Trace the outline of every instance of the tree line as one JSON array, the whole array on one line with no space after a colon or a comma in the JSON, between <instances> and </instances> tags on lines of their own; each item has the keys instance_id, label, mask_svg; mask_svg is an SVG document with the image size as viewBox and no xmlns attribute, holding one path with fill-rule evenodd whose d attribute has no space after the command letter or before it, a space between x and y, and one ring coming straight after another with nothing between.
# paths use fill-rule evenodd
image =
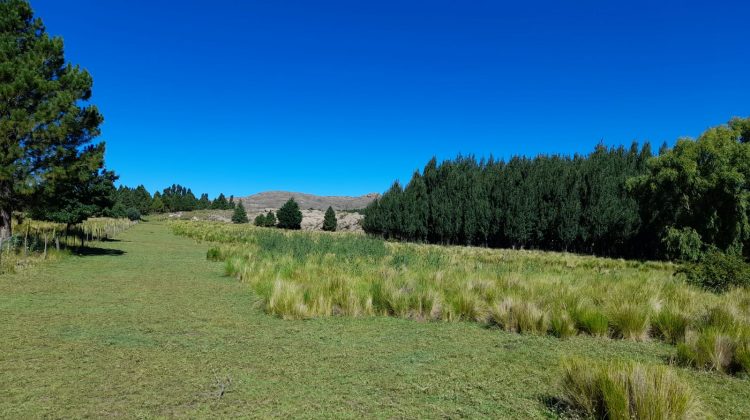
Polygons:
<instances>
[{"instance_id":1,"label":"tree line","mask_svg":"<svg viewBox=\"0 0 750 420\"><path fill-rule=\"evenodd\" d=\"M733 119L729 124L709 129L696 140L680 139L672 149L664 146L654 155L649 144L633 144L630 148L598 146L586 156L541 155L534 158L514 157L507 161L462 156L439 163L433 157L421 171L416 171L405 188L398 182L366 208L363 226L366 232L392 239L437 243L569 251L609 256L648 258L684 258L692 251L713 247L726 251L746 254L750 250L748 220L750 189L750 119Z\"/></svg>"},{"instance_id":2,"label":"tree line","mask_svg":"<svg viewBox=\"0 0 750 420\"><path fill-rule=\"evenodd\" d=\"M112 205L103 212L109 217L129 217L134 214L145 215L157 213L213 209L218 210L234 210L237 203L232 195L228 200L222 192L215 199L210 200L207 193L201 194L200 198L196 198L191 189L177 184L173 185L151 195L143 185L133 188L125 186L121 186L112 192L110 198Z\"/></svg>"}]
</instances>

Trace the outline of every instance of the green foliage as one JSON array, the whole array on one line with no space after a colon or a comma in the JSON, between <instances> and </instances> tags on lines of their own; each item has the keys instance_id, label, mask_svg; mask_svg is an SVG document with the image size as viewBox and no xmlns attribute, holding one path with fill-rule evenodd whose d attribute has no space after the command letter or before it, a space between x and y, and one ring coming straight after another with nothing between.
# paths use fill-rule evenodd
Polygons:
<instances>
[{"instance_id":1,"label":"green foliage","mask_svg":"<svg viewBox=\"0 0 750 420\"><path fill-rule=\"evenodd\" d=\"M211 209L212 204L209 198L207 193L203 193L198 201L196 205L196 209L200 210L204 210Z\"/></svg>"},{"instance_id":2,"label":"green foliage","mask_svg":"<svg viewBox=\"0 0 750 420\"><path fill-rule=\"evenodd\" d=\"M235 208L231 219L233 223L247 223L248 219L247 214L244 207L241 202L238 202Z\"/></svg>"},{"instance_id":3,"label":"green foliage","mask_svg":"<svg viewBox=\"0 0 750 420\"><path fill-rule=\"evenodd\" d=\"M265 216L265 218L263 222L263 226L268 227L275 227L277 223L277 220L275 215L273 211L269 211Z\"/></svg>"},{"instance_id":4,"label":"green foliage","mask_svg":"<svg viewBox=\"0 0 750 420\"><path fill-rule=\"evenodd\" d=\"M703 248L703 244L700 235L692 228L688 227L680 229L672 227L668 227L662 241L666 257L671 260L689 261L692 262L699 260L702 254Z\"/></svg>"},{"instance_id":5,"label":"green foliage","mask_svg":"<svg viewBox=\"0 0 750 420\"><path fill-rule=\"evenodd\" d=\"M415 173L406 188L397 183L367 207L362 225L366 232L388 238L436 243L571 251L611 256L697 260L704 248L713 247L729 252L750 254L750 143L747 139L750 119L734 118L729 124L709 129L696 140L680 139L672 150L663 145L657 158L652 156L650 145L610 148L600 144L587 156L539 156L535 158L515 157L506 162L459 156L439 164L434 158L419 172Z\"/></svg>"},{"instance_id":6,"label":"green foliage","mask_svg":"<svg viewBox=\"0 0 750 420\"><path fill-rule=\"evenodd\" d=\"M217 210L223 210L230 209L230 205L225 196L222 192L217 197L212 203L211 208Z\"/></svg>"},{"instance_id":7,"label":"green foliage","mask_svg":"<svg viewBox=\"0 0 750 420\"><path fill-rule=\"evenodd\" d=\"M689 419L705 418L706 414L692 389L665 366L646 366L634 363L618 362L605 364L579 359L569 359L563 365L564 372L562 382L563 398L572 409L579 412L587 417L599 419Z\"/></svg>"},{"instance_id":8,"label":"green foliage","mask_svg":"<svg viewBox=\"0 0 750 420\"><path fill-rule=\"evenodd\" d=\"M698 234L685 239L690 242L688 255L694 256L694 243L698 237L708 246L735 253L747 248L750 232L750 144L745 140L750 119L733 119L729 124L712 128L703 133L697 140L679 139L672 150L667 150L649 162L647 173L632 180L628 185L639 203L644 224L642 230L645 242L649 244L658 242L658 237L672 228L689 232L683 229L691 229Z\"/></svg>"},{"instance_id":9,"label":"green foliage","mask_svg":"<svg viewBox=\"0 0 750 420\"><path fill-rule=\"evenodd\" d=\"M461 244L502 247L554 249L611 255L638 256L646 252L636 243L639 223L638 205L627 193L625 185L627 178L643 173L651 153L648 144L641 149L635 144L629 151L622 148L608 149L601 145L587 157L540 156L534 159L516 157L507 162L462 157L439 163L433 157L421 173L417 171L404 189L398 182L366 209L363 227L366 232L389 238L447 244Z\"/></svg>"},{"instance_id":10,"label":"green foliage","mask_svg":"<svg viewBox=\"0 0 750 420\"><path fill-rule=\"evenodd\" d=\"M325 231L335 231L337 228L337 220L336 215L333 209L329 206L325 213L322 228Z\"/></svg>"},{"instance_id":11,"label":"green foliage","mask_svg":"<svg viewBox=\"0 0 750 420\"><path fill-rule=\"evenodd\" d=\"M298 230L301 226L302 216L298 203L291 197L277 212L276 216L278 220L278 227L288 229Z\"/></svg>"},{"instance_id":12,"label":"green foliage","mask_svg":"<svg viewBox=\"0 0 750 420\"><path fill-rule=\"evenodd\" d=\"M734 254L722 252L717 250L710 250L702 255L698 262L686 264L680 271L686 275L688 282L716 292L722 292L734 287L746 287L750 286L750 264L747 263L742 256Z\"/></svg>"},{"instance_id":13,"label":"green foliage","mask_svg":"<svg viewBox=\"0 0 750 420\"><path fill-rule=\"evenodd\" d=\"M149 213L161 213L165 212L166 208L164 203L160 196L155 194L150 206Z\"/></svg>"},{"instance_id":14,"label":"green foliage","mask_svg":"<svg viewBox=\"0 0 750 420\"><path fill-rule=\"evenodd\" d=\"M0 1L0 117L0 239L11 235L11 213L15 210L30 210L37 216L65 223L76 223L101 210L101 204L106 205L113 186L114 174L103 170L104 144L90 144L99 133L99 126L103 119L96 107L88 104L93 82L90 74L78 66L66 63L62 39L48 35L41 19L35 18L28 1Z\"/></svg>"},{"instance_id":15,"label":"green foliage","mask_svg":"<svg viewBox=\"0 0 750 420\"><path fill-rule=\"evenodd\" d=\"M266 226L266 217L261 213L262 214L258 214L254 219L254 225L259 227L263 227Z\"/></svg>"},{"instance_id":16,"label":"green foliage","mask_svg":"<svg viewBox=\"0 0 750 420\"><path fill-rule=\"evenodd\" d=\"M136 208L132 207L128 209L127 208L126 214L127 218L132 221L137 221L141 219L141 214L139 210Z\"/></svg>"}]
</instances>

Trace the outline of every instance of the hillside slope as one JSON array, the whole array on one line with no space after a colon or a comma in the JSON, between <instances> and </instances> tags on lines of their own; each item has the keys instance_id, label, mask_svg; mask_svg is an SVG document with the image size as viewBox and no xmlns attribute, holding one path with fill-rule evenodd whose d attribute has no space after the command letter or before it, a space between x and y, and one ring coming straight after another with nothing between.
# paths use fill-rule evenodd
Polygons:
<instances>
[{"instance_id":1,"label":"hillside slope","mask_svg":"<svg viewBox=\"0 0 750 420\"><path fill-rule=\"evenodd\" d=\"M349 210L362 209L380 195L376 193L371 193L361 196L356 197L344 196L321 196L305 193L282 191L268 191L240 198L247 211L259 211L267 209L279 209L289 198L293 197L299 204L301 209L326 210L330 205L335 210Z\"/></svg>"}]
</instances>

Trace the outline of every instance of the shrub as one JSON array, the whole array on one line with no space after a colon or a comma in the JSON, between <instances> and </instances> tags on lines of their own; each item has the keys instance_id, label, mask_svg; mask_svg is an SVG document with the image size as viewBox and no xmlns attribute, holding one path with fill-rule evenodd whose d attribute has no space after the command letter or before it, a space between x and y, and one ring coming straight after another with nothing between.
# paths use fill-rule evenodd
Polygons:
<instances>
[{"instance_id":1,"label":"shrub","mask_svg":"<svg viewBox=\"0 0 750 420\"><path fill-rule=\"evenodd\" d=\"M741 286L742 287L750 286L750 264L747 263L742 256L729 253L725 253L715 250L711 250L703 255L699 262L687 264L679 270L686 275L688 282L715 292L723 292L733 287Z\"/></svg>"},{"instance_id":2,"label":"shrub","mask_svg":"<svg viewBox=\"0 0 750 420\"><path fill-rule=\"evenodd\" d=\"M603 419L682 419L701 418L705 416L700 403L691 388L664 366L646 366L634 363L613 363L599 364L577 359L565 361L563 368L564 372L562 382L563 398L572 408L588 417Z\"/></svg>"},{"instance_id":3,"label":"shrub","mask_svg":"<svg viewBox=\"0 0 750 420\"><path fill-rule=\"evenodd\" d=\"M258 214L254 219L254 225L260 227L266 226L266 219L264 215L262 214Z\"/></svg>"},{"instance_id":4,"label":"shrub","mask_svg":"<svg viewBox=\"0 0 750 420\"><path fill-rule=\"evenodd\" d=\"M301 226L302 216L299 206L293 198L290 198L278 211L276 216L278 219L278 227L288 229L298 230Z\"/></svg>"},{"instance_id":5,"label":"shrub","mask_svg":"<svg viewBox=\"0 0 750 420\"><path fill-rule=\"evenodd\" d=\"M134 221L139 221L141 218L141 214L138 209L134 208L128 208L126 212L126 215L129 220Z\"/></svg>"},{"instance_id":6,"label":"shrub","mask_svg":"<svg viewBox=\"0 0 750 420\"><path fill-rule=\"evenodd\" d=\"M662 239L662 243L665 251L666 257L671 260L692 261L697 261L701 256L703 245L701 238L697 231L692 228L688 227L682 229L678 229L670 226L666 231Z\"/></svg>"}]
</instances>

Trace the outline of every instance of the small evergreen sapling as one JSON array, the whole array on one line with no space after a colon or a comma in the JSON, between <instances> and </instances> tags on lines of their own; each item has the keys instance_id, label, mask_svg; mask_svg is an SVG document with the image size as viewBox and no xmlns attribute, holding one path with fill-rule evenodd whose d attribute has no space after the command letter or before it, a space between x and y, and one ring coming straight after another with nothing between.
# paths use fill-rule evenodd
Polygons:
<instances>
[{"instance_id":1,"label":"small evergreen sapling","mask_svg":"<svg viewBox=\"0 0 750 420\"><path fill-rule=\"evenodd\" d=\"M241 201L239 202L238 202L234 210L234 212L232 218L232 222L237 224L246 223L248 222L248 217L243 205L242 205Z\"/></svg>"},{"instance_id":2,"label":"small evergreen sapling","mask_svg":"<svg viewBox=\"0 0 750 420\"><path fill-rule=\"evenodd\" d=\"M302 214L296 201L292 197L277 211L278 227L286 229L291 229L298 230L301 228Z\"/></svg>"},{"instance_id":3,"label":"small evergreen sapling","mask_svg":"<svg viewBox=\"0 0 750 420\"><path fill-rule=\"evenodd\" d=\"M269 211L266 215L264 219L264 225L267 227L275 227L277 223L277 220L275 215L273 211Z\"/></svg>"},{"instance_id":4,"label":"small evergreen sapling","mask_svg":"<svg viewBox=\"0 0 750 420\"><path fill-rule=\"evenodd\" d=\"M336 231L337 227L337 220L336 215L334 211L330 205L325 213L323 223L322 229L325 231Z\"/></svg>"}]
</instances>

